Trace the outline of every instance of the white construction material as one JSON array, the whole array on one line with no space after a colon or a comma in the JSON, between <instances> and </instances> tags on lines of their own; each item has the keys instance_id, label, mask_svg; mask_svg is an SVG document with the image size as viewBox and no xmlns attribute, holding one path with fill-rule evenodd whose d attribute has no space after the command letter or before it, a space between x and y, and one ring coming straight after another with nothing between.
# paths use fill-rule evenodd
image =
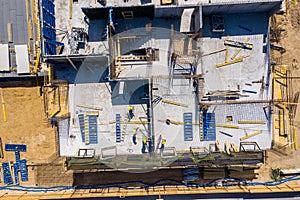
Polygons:
<instances>
[{"instance_id":1,"label":"white construction material","mask_svg":"<svg viewBox=\"0 0 300 200\"><path fill-rule=\"evenodd\" d=\"M9 71L9 49L8 44L0 44L0 58L1 56L0 63L0 71Z\"/></svg>"},{"instance_id":2,"label":"white construction material","mask_svg":"<svg viewBox=\"0 0 300 200\"><path fill-rule=\"evenodd\" d=\"M16 58L17 72L19 74L26 74L30 72L29 66L29 62L28 51L27 45L15 45Z\"/></svg>"},{"instance_id":3,"label":"white construction material","mask_svg":"<svg viewBox=\"0 0 300 200\"><path fill-rule=\"evenodd\" d=\"M194 27L191 28L192 15L194 11L194 8L190 8L188 9L184 9L183 13L182 14L181 19L180 32L191 32Z\"/></svg>"}]
</instances>

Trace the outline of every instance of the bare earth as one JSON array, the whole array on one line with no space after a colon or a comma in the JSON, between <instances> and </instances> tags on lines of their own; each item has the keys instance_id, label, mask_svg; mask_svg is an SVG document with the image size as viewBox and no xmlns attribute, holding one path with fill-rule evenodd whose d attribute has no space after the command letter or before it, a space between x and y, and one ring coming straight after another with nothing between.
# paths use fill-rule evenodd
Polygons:
<instances>
[{"instance_id":1,"label":"bare earth","mask_svg":"<svg viewBox=\"0 0 300 200\"><path fill-rule=\"evenodd\" d=\"M27 152L21 152L21 158L29 160L28 164L33 163L38 163L43 162L48 159L51 155L55 153L55 132L45 117L43 107L43 98L39 94L39 87L32 87L28 88L3 88L3 93L7 117L7 121L4 123L3 116L3 111L1 106L0 115L0 137L2 138L3 148L6 143L27 144ZM7 161L14 161L15 159L14 152L8 152L4 151L4 159L0 159L0 162Z\"/></svg>"},{"instance_id":2,"label":"bare earth","mask_svg":"<svg viewBox=\"0 0 300 200\"><path fill-rule=\"evenodd\" d=\"M300 77L300 39L300 3L298 2L296 9L290 4L290 8L286 14L276 16L276 24L277 28L282 30L280 36L280 40L278 44L274 44L285 47L286 52L282 54L282 64L287 65L290 70L293 77ZM259 181L266 181L271 179L271 168L300 168L300 152L299 147L297 151L293 150L290 155L286 156L276 153L273 151L268 151L266 155L266 162L260 170L259 177ZM297 140L300 145L300 106L297 107L296 115L294 120L297 132ZM292 90L294 94L300 91L300 79L292 81ZM273 52L273 57L272 59L280 57L280 52Z\"/></svg>"}]
</instances>

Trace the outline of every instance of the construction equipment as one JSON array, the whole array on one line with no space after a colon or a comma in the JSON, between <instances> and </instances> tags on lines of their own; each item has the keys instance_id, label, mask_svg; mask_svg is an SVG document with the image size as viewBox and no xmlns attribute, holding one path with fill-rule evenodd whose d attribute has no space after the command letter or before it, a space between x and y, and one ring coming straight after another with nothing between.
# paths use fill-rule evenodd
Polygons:
<instances>
[{"instance_id":1,"label":"construction equipment","mask_svg":"<svg viewBox=\"0 0 300 200\"><path fill-rule=\"evenodd\" d=\"M256 131L252 133L242 137L242 138L239 139L242 141L255 136L260 134L263 132L260 130L258 131Z\"/></svg>"},{"instance_id":2,"label":"construction equipment","mask_svg":"<svg viewBox=\"0 0 300 200\"><path fill-rule=\"evenodd\" d=\"M254 45L246 42L242 42L230 40L227 39L224 41L224 45L227 46L231 46L240 48L252 50L253 46Z\"/></svg>"},{"instance_id":3,"label":"construction equipment","mask_svg":"<svg viewBox=\"0 0 300 200\"><path fill-rule=\"evenodd\" d=\"M161 101L164 103L175 105L185 107L189 107L187 106L189 105L178 102L167 100L165 99Z\"/></svg>"},{"instance_id":4,"label":"construction equipment","mask_svg":"<svg viewBox=\"0 0 300 200\"><path fill-rule=\"evenodd\" d=\"M220 67L221 67L237 63L242 62L244 58L251 56L248 54L249 55L242 56L234 60L225 62L223 63L218 64L215 66L219 68Z\"/></svg>"}]
</instances>

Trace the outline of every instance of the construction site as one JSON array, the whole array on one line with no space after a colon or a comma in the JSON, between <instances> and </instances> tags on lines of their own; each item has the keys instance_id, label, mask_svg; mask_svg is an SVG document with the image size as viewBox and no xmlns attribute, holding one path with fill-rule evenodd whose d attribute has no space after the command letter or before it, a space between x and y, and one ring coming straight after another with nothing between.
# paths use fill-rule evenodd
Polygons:
<instances>
[{"instance_id":1,"label":"construction site","mask_svg":"<svg viewBox=\"0 0 300 200\"><path fill-rule=\"evenodd\" d=\"M234 195L239 198L280 195L292 196L300 191L300 166L298 144L300 121L298 104L300 79L298 61L300 38L296 37L300 27L300 3L295 0L225 0L69 0L1 0L0 5L1 16L0 21L0 91L2 107L0 111L0 199L57 199L110 197L125 198L173 199L172 194L182 199L208 198Z\"/></svg>"}]
</instances>

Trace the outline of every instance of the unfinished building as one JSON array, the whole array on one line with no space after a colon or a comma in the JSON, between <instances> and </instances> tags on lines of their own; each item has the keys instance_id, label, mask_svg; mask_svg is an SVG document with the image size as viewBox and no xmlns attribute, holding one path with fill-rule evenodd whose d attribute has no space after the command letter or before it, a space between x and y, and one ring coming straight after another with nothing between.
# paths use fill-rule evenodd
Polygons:
<instances>
[{"instance_id":1,"label":"unfinished building","mask_svg":"<svg viewBox=\"0 0 300 200\"><path fill-rule=\"evenodd\" d=\"M58 127L59 143L59 155L67 157L68 169L84 170L86 168L96 168L100 171L108 167L120 170L151 170L167 167L187 167L196 165L200 167L214 166L223 167L238 164L256 165L264 162L263 150L270 149L274 139L272 127L272 84L268 29L269 17L280 8L281 0L248 2L240 1L219 2L193 1L129 1L125 2L113 1L102 1L94 5L88 6L82 2L73 3L73 14L67 23L64 16L56 15L56 25L61 29L71 23L70 32L66 31L58 36L65 48L59 48L58 53L44 56L44 60L49 66L49 79L43 91L51 89L57 98L53 101L50 92L44 92L51 101L46 102L47 114ZM61 93L63 86L68 92ZM61 105L49 105L54 102Z\"/></svg>"},{"instance_id":2,"label":"unfinished building","mask_svg":"<svg viewBox=\"0 0 300 200\"><path fill-rule=\"evenodd\" d=\"M269 17L281 8L281 0L258 0L254 1L182 0L74 1L69 4L62 0L43 0L38 2L41 25L41 38L35 38L41 45L36 47L26 63L32 62L26 69L25 75L31 76L37 72L45 72L44 83L41 90L44 100L45 113L53 125L57 126L58 150L59 157L66 157L66 168L74 172L74 185L85 185L98 183L96 179L100 172L109 171L126 171L143 173L155 170L178 170L182 173L184 168L197 168L196 177L183 176L185 181L199 180L203 182L217 178L238 177L249 180L256 177L255 170L264 160L264 150L271 149L276 141L283 140L289 146L293 146L294 136L290 124L286 122L290 113L282 103L288 92L284 86L288 81L281 77L287 72L271 66L270 57L269 28ZM0 47L0 53L13 51L6 45ZM4 68L14 71L12 67L8 68L9 58ZM81 178L87 176L90 181ZM40 68L39 61L44 63Z\"/></svg>"}]
</instances>

